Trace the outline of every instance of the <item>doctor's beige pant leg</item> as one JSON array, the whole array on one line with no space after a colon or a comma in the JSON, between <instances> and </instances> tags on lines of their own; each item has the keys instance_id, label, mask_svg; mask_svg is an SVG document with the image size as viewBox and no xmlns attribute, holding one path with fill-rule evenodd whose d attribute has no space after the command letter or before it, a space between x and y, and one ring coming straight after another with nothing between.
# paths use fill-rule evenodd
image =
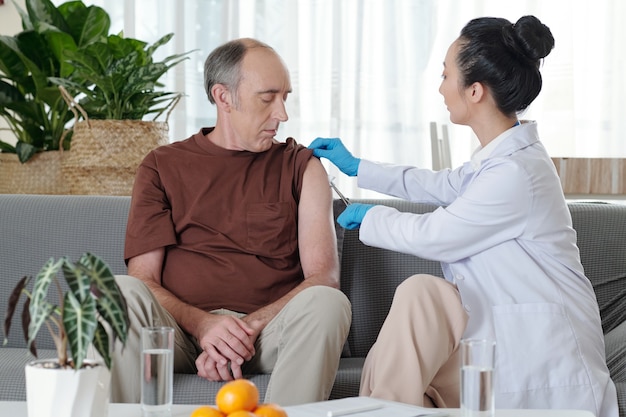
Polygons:
<instances>
[{"instance_id":1,"label":"doctor's beige pant leg","mask_svg":"<svg viewBox=\"0 0 626 417\"><path fill-rule=\"evenodd\" d=\"M431 406L454 408L459 407L459 376L460 356L457 351L467 323L467 314L462 305L458 291L454 285L441 278L428 275L415 275L402 282L396 290L392 304L378 337L367 356L361 379L360 395L369 396L427 407Z\"/></svg>"}]
</instances>

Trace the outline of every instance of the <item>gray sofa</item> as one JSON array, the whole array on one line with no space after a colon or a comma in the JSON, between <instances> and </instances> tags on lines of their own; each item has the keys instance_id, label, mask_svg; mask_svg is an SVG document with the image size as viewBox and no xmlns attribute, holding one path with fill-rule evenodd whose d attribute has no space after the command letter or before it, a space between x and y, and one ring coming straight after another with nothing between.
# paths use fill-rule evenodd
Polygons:
<instances>
[{"instance_id":1,"label":"gray sofa","mask_svg":"<svg viewBox=\"0 0 626 417\"><path fill-rule=\"evenodd\" d=\"M79 196L0 195L0 311L6 311L8 293L22 276L35 274L48 258L67 255L74 259L87 250L104 258L116 274L124 274L123 247L126 222L130 199L126 197ZM331 398L358 395L360 372L365 357L376 337L388 310L396 286L405 278L416 273L428 273L441 276L440 265L436 262L361 245L356 231L345 231L337 227L342 269L341 278L342 290L348 295L353 307L353 322ZM578 235L583 265L595 288L600 307L605 335L608 365L619 392L621 416L626 416L626 206L600 203L571 203L570 208ZM26 350L19 325L15 324L6 345L0 348L0 400L25 401L24 364L32 358ZM174 403L212 403L219 384L206 381L194 375L176 374L174 382ZM403 211L423 212L433 210L433 206L391 200L362 200L366 202L392 205ZM40 357L54 356L53 343L44 331L38 342ZM263 396L270 375L248 375L258 385ZM342 202L335 201L335 212L343 210Z\"/></svg>"}]
</instances>

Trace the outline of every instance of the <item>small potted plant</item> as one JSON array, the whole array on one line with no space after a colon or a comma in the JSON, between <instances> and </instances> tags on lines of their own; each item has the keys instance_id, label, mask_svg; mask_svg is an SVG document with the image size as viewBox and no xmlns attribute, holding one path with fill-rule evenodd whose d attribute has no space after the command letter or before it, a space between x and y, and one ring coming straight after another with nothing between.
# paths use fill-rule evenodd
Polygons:
<instances>
[{"instance_id":1,"label":"small potted plant","mask_svg":"<svg viewBox=\"0 0 626 417\"><path fill-rule=\"evenodd\" d=\"M10 295L3 331L8 336L14 312L22 295L27 298L23 304L22 327L30 352L36 357L35 339L42 327L46 326L54 341L57 352L57 359L35 360L26 365L26 385L29 414L41 416L64 415L107 416L108 409L111 354L117 338L125 345L129 326L129 321L126 302L108 265L96 255L85 252L76 263L66 257L49 259L35 277L31 292L27 289L33 278L25 276L18 283ZM89 347L94 347L101 356L103 363L87 359ZM50 288L56 288L59 295L58 305L48 300ZM62 270L68 289L64 294L59 275Z\"/></svg>"}]
</instances>

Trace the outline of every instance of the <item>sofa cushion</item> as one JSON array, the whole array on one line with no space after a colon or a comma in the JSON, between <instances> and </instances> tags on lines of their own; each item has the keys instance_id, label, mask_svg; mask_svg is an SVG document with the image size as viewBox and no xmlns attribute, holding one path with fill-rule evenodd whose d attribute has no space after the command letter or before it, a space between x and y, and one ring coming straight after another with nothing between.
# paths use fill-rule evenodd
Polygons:
<instances>
[{"instance_id":1,"label":"sofa cushion","mask_svg":"<svg viewBox=\"0 0 626 417\"><path fill-rule=\"evenodd\" d=\"M581 261L584 266L586 276L590 279L595 291L601 313L603 330L607 333L626 320L626 228L624 224L624 215L626 209L624 205L601 203L588 203L570 203L569 208L572 215L573 226L576 230L581 257Z\"/></svg>"},{"instance_id":2,"label":"sofa cushion","mask_svg":"<svg viewBox=\"0 0 626 417\"><path fill-rule=\"evenodd\" d=\"M129 197L98 196L16 195L3 195L0 201L0 212L2 216L0 223L0 233L2 240L0 247L0 257L3 261L0 283L0 294L9 294L21 277L25 275L35 275L50 257L58 258L62 256L67 256L75 260L84 252L89 251L101 257L112 269L115 274L126 274L126 269L123 258L124 236L130 201ZM7 343L8 347L25 347L19 316L23 299L19 305ZM43 329L36 340L38 348L54 349L54 344L47 331ZM0 298L0 311L6 311L7 296ZM56 288L51 288L50 299L56 299ZM65 288L65 281L60 279Z\"/></svg>"},{"instance_id":3,"label":"sofa cushion","mask_svg":"<svg viewBox=\"0 0 626 417\"><path fill-rule=\"evenodd\" d=\"M439 276L443 276L439 262L432 261L409 255L383 249L366 246L358 240L358 230L345 230L343 252L341 267L342 273L341 289L352 302L352 324L348 339L351 353L353 357L365 357L378 336L378 332L389 310L396 287L405 279L415 274L423 273ZM399 200L385 200L363 199L358 203L394 205L399 211L422 213L434 210L436 206L425 204L417 204Z\"/></svg>"}]
</instances>

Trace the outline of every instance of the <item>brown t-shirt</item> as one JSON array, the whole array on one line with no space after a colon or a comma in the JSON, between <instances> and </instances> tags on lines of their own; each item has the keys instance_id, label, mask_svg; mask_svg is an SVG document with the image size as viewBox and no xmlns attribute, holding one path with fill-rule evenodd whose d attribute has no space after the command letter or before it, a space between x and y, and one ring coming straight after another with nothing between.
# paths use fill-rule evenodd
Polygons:
<instances>
[{"instance_id":1,"label":"brown t-shirt","mask_svg":"<svg viewBox=\"0 0 626 417\"><path fill-rule=\"evenodd\" d=\"M137 170L127 229L124 255L126 260L161 247L166 248L162 274L162 285L183 301L207 311L222 308L248 313L276 300L298 285L303 279L298 250L297 211L303 175L312 151L298 144L290 137L283 143L275 143L270 150L260 153L226 150L215 145L204 136L212 130L205 128L186 140L157 148L148 154Z\"/></svg>"}]
</instances>

